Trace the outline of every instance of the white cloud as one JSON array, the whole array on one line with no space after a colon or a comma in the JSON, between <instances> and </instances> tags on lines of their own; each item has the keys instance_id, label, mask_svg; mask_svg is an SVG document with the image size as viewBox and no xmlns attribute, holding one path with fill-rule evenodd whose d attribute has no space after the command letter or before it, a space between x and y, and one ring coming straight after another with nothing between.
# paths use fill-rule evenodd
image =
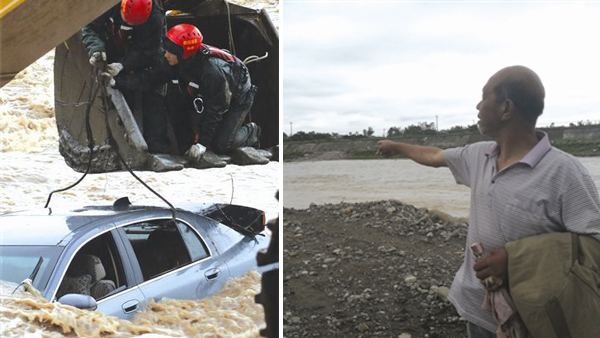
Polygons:
<instances>
[{"instance_id":1,"label":"white cloud","mask_svg":"<svg viewBox=\"0 0 600 338\"><path fill-rule=\"evenodd\" d=\"M451 2L447 3L333 2L284 2L283 57L282 68L283 84L284 126L294 121L295 130L344 133L358 131L372 126L379 135L381 129L393 126L405 126L422 121L434 121L437 114L442 128L473 123L477 112L475 107L481 95L481 89L490 76L503 67L518 64L528 66L539 74L546 87L546 110L539 123L600 119L600 86L596 83L600 77L598 41L600 41L600 3L470 3Z\"/></svg>"}]
</instances>

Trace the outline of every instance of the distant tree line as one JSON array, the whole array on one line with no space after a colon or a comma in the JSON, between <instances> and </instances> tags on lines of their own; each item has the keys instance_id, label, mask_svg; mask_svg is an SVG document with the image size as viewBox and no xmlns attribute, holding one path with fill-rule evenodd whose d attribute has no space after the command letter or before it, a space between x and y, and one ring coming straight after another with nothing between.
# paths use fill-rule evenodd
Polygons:
<instances>
[{"instance_id":1,"label":"distant tree line","mask_svg":"<svg viewBox=\"0 0 600 338\"><path fill-rule=\"evenodd\" d=\"M442 134L465 134L478 133L477 124L465 126L454 126L446 130L437 131L434 122L419 122L415 124L403 128L395 126L388 128L386 138L411 137L418 137ZM348 133L347 135L341 135L338 133L321 133L312 131L310 132L299 131L290 136L283 132L283 141L327 141L337 139L358 139L374 137L374 130L370 125L367 129L363 129L362 133L357 131ZM538 129L553 129L566 128L587 127L600 126L600 121L591 121L587 120L583 121L569 123L568 127L564 126L556 126L553 122L547 127L543 127Z\"/></svg>"},{"instance_id":2,"label":"distant tree line","mask_svg":"<svg viewBox=\"0 0 600 338\"><path fill-rule=\"evenodd\" d=\"M284 131L283 136L284 141L305 141L322 140L326 141L336 139L359 139L363 138L372 137L374 133L373 127L369 127L366 129L364 129L362 133L356 132L351 132L346 135L341 135L338 133L321 133L312 131L310 132L299 131L289 137Z\"/></svg>"},{"instance_id":3,"label":"distant tree line","mask_svg":"<svg viewBox=\"0 0 600 338\"><path fill-rule=\"evenodd\" d=\"M555 126L555 123L551 123L546 127L540 128L543 129L566 128L587 127L599 126L600 125L600 121L594 122L595 121L585 120L587 121L570 122L568 126L569 127L561 126Z\"/></svg>"}]
</instances>

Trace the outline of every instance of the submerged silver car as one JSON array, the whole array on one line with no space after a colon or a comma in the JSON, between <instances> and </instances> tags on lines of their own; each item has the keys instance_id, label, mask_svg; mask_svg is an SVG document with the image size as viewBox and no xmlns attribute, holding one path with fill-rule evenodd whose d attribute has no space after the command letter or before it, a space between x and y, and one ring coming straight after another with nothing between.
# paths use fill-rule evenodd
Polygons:
<instances>
[{"instance_id":1,"label":"submerged silver car","mask_svg":"<svg viewBox=\"0 0 600 338\"><path fill-rule=\"evenodd\" d=\"M83 308L95 308L104 313L124 319L131 319L147 300L167 297L173 299L200 299L216 293L230 277L238 276L256 268L256 253L268 246L269 235L264 232L265 217L262 211L248 207L224 204L187 204L174 209L149 206L134 206L124 197L110 206L95 206L66 211L50 208L32 212L21 212L0 216L0 279L19 284L28 277L45 298Z\"/></svg>"}]
</instances>

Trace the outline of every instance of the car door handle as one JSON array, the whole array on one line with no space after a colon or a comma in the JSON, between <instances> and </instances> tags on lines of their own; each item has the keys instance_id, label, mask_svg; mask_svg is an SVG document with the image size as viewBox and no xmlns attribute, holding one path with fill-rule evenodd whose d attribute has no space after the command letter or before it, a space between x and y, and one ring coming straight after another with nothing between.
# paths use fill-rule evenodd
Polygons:
<instances>
[{"instance_id":1,"label":"car door handle","mask_svg":"<svg viewBox=\"0 0 600 338\"><path fill-rule=\"evenodd\" d=\"M137 300L132 300L125 302L122 306L124 313L131 313L139 310L139 301Z\"/></svg>"},{"instance_id":2,"label":"car door handle","mask_svg":"<svg viewBox=\"0 0 600 338\"><path fill-rule=\"evenodd\" d=\"M220 274L220 269L216 268L212 269L210 269L206 271L205 272L205 276L207 280L214 280L218 278Z\"/></svg>"}]
</instances>

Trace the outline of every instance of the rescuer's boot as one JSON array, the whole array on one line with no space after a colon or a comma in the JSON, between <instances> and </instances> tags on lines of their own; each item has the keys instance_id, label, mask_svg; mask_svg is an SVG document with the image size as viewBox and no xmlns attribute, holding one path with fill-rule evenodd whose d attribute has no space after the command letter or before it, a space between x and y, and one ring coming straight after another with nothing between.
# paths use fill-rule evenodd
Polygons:
<instances>
[{"instance_id":1,"label":"rescuer's boot","mask_svg":"<svg viewBox=\"0 0 600 338\"><path fill-rule=\"evenodd\" d=\"M257 149L250 147L241 147L234 150L230 153L231 157L232 163L239 165L265 164L269 163L269 159L261 154Z\"/></svg>"}]
</instances>

